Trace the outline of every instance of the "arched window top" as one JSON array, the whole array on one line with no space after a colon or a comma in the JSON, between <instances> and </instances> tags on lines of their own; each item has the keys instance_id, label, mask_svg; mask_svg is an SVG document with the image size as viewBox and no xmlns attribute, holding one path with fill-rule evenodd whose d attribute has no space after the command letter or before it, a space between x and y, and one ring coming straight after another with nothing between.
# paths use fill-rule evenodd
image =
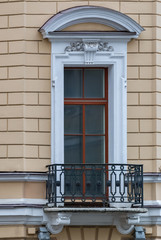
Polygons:
<instances>
[{"instance_id":1,"label":"arched window top","mask_svg":"<svg viewBox=\"0 0 161 240\"><path fill-rule=\"evenodd\" d=\"M43 35L45 38L52 32L60 31L70 26L81 23L97 23L112 27L118 31L124 31L134 33L138 36L144 29L136 22L132 19L126 15L117 11L110 9L102 7L90 6L79 6L81 7L76 7L65 10L58 13L50 18L39 30Z\"/></svg>"}]
</instances>

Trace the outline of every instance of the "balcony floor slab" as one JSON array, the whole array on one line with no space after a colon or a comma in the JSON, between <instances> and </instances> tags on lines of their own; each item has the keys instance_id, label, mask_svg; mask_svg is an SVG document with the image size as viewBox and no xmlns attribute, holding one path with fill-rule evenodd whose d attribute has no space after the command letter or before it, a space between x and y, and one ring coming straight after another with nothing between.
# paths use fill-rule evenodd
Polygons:
<instances>
[{"instance_id":1,"label":"balcony floor slab","mask_svg":"<svg viewBox=\"0 0 161 240\"><path fill-rule=\"evenodd\" d=\"M148 210L145 208L122 208L118 207L114 208L115 207L111 208L77 208L71 207L73 208L68 207L70 208L62 207L44 207L44 212L56 212L54 213L63 212L72 212L70 213L77 212L92 212L90 213L95 212L95 213L97 212L102 213L106 212L106 213L110 212L108 213L119 213L117 212L126 213L146 213Z\"/></svg>"}]
</instances>

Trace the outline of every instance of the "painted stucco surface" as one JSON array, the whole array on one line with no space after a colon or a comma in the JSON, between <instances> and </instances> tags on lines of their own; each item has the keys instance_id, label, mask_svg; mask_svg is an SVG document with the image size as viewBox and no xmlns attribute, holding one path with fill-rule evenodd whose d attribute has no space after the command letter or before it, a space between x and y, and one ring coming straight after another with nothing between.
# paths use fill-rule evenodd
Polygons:
<instances>
[{"instance_id":1,"label":"painted stucco surface","mask_svg":"<svg viewBox=\"0 0 161 240\"><path fill-rule=\"evenodd\" d=\"M127 73L128 81L127 85L128 109L127 123L128 123L127 143L128 147L128 163L143 163L145 172L161 172L161 51L161 1L142 0L116 1L49 1L40 1L32 0L28 1L0 0L0 163L0 171L46 171L46 165L50 163L50 117L51 113L50 94L50 69L51 67L50 56L51 49L48 40L44 40L38 30L52 15L62 10L72 7L86 5L102 6L119 11L129 16L146 29L139 38L128 43L128 57L127 62L128 68ZM39 189L39 183L21 183L10 183L0 184L2 198L45 198L45 184ZM57 236L57 240L75 240L75 236L81 240L86 240L93 237L93 239L121 239L121 236L114 229L106 228L87 228L82 230L82 228L66 228L63 232ZM36 238L36 235L26 235L27 231L24 226L10 227L0 227L0 238L5 239L17 238L24 239L28 238L32 239ZM147 183L145 186L145 200L161 200L160 183ZM70 27L71 28L65 30L111 30L104 26L89 24ZM161 239L160 226L147 229L149 236L153 235L153 239Z\"/></svg>"},{"instance_id":2,"label":"painted stucco surface","mask_svg":"<svg viewBox=\"0 0 161 240\"><path fill-rule=\"evenodd\" d=\"M127 139L128 137L128 159L130 163L144 163L144 171L159 171L161 154L160 145L161 138L160 133L160 85L160 48L159 44L161 36L160 25L161 1L80 1L8 1L1 1L0 18L1 35L0 36L0 79L0 129L1 133L0 148L1 170L21 170L44 171L46 164L50 163L50 44L47 40L43 40L41 35L38 31L39 27L54 14L67 8L83 5L94 5L106 7L119 11L128 15L145 28L139 39L131 41L128 45L128 130ZM84 29L82 27L76 26L74 30Z\"/></svg>"}]
</instances>

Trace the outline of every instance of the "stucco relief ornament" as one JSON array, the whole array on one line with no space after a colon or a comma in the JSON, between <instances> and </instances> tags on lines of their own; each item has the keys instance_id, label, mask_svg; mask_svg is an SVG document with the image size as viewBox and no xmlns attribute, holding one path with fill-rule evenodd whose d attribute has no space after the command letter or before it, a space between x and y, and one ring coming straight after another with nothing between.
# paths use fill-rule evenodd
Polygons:
<instances>
[{"instance_id":1,"label":"stucco relief ornament","mask_svg":"<svg viewBox=\"0 0 161 240\"><path fill-rule=\"evenodd\" d=\"M70 52L79 51L77 52L82 51L84 51L84 43L80 41L76 42L71 42L69 47L68 45L65 49L66 52Z\"/></svg>"},{"instance_id":2,"label":"stucco relief ornament","mask_svg":"<svg viewBox=\"0 0 161 240\"><path fill-rule=\"evenodd\" d=\"M90 41L79 41L75 42L71 42L70 45L65 48L65 52L84 52L85 59L85 63L88 64L92 64L94 61L94 59L96 52L109 52L114 51L113 47L108 45L108 42L104 42Z\"/></svg>"},{"instance_id":3,"label":"stucco relief ornament","mask_svg":"<svg viewBox=\"0 0 161 240\"><path fill-rule=\"evenodd\" d=\"M96 51L110 51L108 52L114 51L114 48L113 47L108 45L108 42L99 42L98 45L98 50Z\"/></svg>"}]
</instances>

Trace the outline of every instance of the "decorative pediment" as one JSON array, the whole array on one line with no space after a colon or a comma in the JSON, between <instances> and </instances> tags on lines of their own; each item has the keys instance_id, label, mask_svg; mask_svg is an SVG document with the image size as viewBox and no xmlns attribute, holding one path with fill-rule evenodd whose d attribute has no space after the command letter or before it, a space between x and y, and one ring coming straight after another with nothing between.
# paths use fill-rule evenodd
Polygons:
<instances>
[{"instance_id":1,"label":"decorative pediment","mask_svg":"<svg viewBox=\"0 0 161 240\"><path fill-rule=\"evenodd\" d=\"M39 30L43 35L44 38L50 38L50 37L53 32L57 32L62 30L73 25L83 23L96 23L111 27L117 31L134 33L134 35L138 36L144 29L136 22L133 19L122 13L114 10L102 7L92 6L80 6L78 7L70 8L66 10L60 12L55 15L48 20Z\"/></svg>"}]
</instances>

